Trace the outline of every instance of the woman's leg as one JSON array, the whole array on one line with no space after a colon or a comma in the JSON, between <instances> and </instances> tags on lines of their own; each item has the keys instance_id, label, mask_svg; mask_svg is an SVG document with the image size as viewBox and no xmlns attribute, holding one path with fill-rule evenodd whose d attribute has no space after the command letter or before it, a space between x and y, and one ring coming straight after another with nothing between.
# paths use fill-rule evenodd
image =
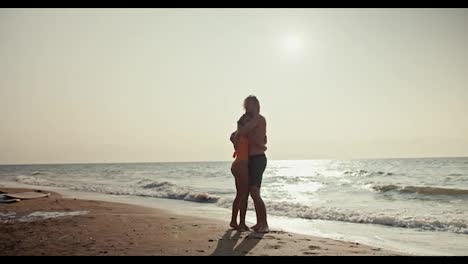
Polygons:
<instances>
[{"instance_id":1,"label":"woman's leg","mask_svg":"<svg viewBox=\"0 0 468 264\"><path fill-rule=\"evenodd\" d=\"M248 168L247 161L245 161L242 165L240 171L239 177L237 179L238 185L239 207L240 211L240 215L239 230L242 231L248 231L249 229L246 224L245 221L247 209L249 192L248 181Z\"/></svg>"},{"instance_id":2,"label":"woman's leg","mask_svg":"<svg viewBox=\"0 0 468 264\"><path fill-rule=\"evenodd\" d=\"M233 163L231 169L232 174L234 175L236 190L236 196L233 202L232 207L232 213L230 226L235 229L237 229L238 226L237 221L237 216L239 211L240 203L239 204L240 198L239 192L238 173L237 164Z\"/></svg>"},{"instance_id":3,"label":"woman's leg","mask_svg":"<svg viewBox=\"0 0 468 264\"><path fill-rule=\"evenodd\" d=\"M235 229L239 228L238 227L237 221L237 217L239 209L239 204L240 206L239 200L240 202L239 196L237 193L236 196L233 202L232 207L232 214L230 226L231 227Z\"/></svg>"}]
</instances>

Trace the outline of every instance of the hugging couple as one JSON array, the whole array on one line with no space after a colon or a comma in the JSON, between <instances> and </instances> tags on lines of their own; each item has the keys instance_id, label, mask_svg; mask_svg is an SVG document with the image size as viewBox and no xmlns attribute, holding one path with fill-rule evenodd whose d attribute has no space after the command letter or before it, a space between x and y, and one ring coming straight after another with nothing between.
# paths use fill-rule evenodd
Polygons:
<instances>
[{"instance_id":1,"label":"hugging couple","mask_svg":"<svg viewBox=\"0 0 468 264\"><path fill-rule=\"evenodd\" d=\"M253 198L257 220L257 223L250 228L257 233L265 233L269 232L266 213L266 208L260 194L262 179L267 163L267 159L265 155L267 139L266 132L266 120L260 113L260 105L257 97L250 95L244 101L244 106L245 112L237 122L237 130L231 134L230 139L234 146L235 151L233 156L235 159L231 167L231 171L235 178L236 192L236 196L233 202L232 211L231 227L239 231L248 231L249 229L245 222L249 194ZM237 216L240 211L240 220L237 224Z\"/></svg>"}]
</instances>

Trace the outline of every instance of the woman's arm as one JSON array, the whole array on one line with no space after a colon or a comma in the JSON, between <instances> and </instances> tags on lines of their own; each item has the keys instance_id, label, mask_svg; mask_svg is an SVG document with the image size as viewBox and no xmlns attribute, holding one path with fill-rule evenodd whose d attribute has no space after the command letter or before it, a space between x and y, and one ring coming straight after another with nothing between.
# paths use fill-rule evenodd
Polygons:
<instances>
[{"instance_id":1,"label":"woman's arm","mask_svg":"<svg viewBox=\"0 0 468 264\"><path fill-rule=\"evenodd\" d=\"M231 132L230 141L235 145L236 145L239 139L240 135L239 130L244 124L247 118L247 115L245 114L243 114L237 122L237 130L232 133Z\"/></svg>"},{"instance_id":2,"label":"woman's arm","mask_svg":"<svg viewBox=\"0 0 468 264\"><path fill-rule=\"evenodd\" d=\"M237 131L233 131L235 132L231 133L230 137L230 141L235 145L237 142L238 137L237 136Z\"/></svg>"}]
</instances>

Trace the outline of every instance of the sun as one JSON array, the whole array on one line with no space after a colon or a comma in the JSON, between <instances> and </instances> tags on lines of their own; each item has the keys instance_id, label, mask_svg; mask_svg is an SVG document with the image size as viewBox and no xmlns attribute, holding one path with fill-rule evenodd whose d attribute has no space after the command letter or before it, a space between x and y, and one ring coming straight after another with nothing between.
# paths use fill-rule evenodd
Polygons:
<instances>
[{"instance_id":1,"label":"sun","mask_svg":"<svg viewBox=\"0 0 468 264\"><path fill-rule=\"evenodd\" d=\"M283 38L283 45L284 49L290 52L295 52L299 51L302 47L303 43L302 40L299 36L295 35L288 35Z\"/></svg>"}]
</instances>

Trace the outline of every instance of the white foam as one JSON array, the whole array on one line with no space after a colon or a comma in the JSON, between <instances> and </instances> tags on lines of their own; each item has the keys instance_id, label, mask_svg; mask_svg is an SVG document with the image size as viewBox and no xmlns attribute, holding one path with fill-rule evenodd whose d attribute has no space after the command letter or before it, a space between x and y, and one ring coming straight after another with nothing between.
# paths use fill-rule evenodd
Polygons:
<instances>
[{"instance_id":1,"label":"white foam","mask_svg":"<svg viewBox=\"0 0 468 264\"><path fill-rule=\"evenodd\" d=\"M119 186L107 184L93 184L74 182L76 183L54 182L37 178L33 176L19 176L15 178L18 182L30 185L50 186L55 187L66 188L74 190L102 193L116 195L129 195L147 197L164 198L189 201L194 202L215 203L221 197L204 192L200 193L190 191L183 187L169 182L161 182L143 179L143 180L139 181L137 185L125 186Z\"/></svg>"},{"instance_id":2,"label":"white foam","mask_svg":"<svg viewBox=\"0 0 468 264\"><path fill-rule=\"evenodd\" d=\"M16 217L16 213L15 212L3 213L0 212L0 223L5 223L10 221Z\"/></svg>"},{"instance_id":3,"label":"white foam","mask_svg":"<svg viewBox=\"0 0 468 264\"><path fill-rule=\"evenodd\" d=\"M382 192L396 191L401 193L405 193L429 195L437 195L458 196L468 196L468 190L466 189L451 188L447 188L435 186L400 186L392 184L388 185L381 185L373 186L372 188L377 191Z\"/></svg>"},{"instance_id":4,"label":"white foam","mask_svg":"<svg viewBox=\"0 0 468 264\"><path fill-rule=\"evenodd\" d=\"M462 218L457 218L456 216L444 215L443 217L433 216L419 216L399 214L388 212L383 213L373 212L360 212L347 209L319 206L315 207L302 205L298 203L280 202L275 202L269 201L266 205L269 214L280 216L286 216L296 218L300 218L312 220L318 220L339 221L353 223L375 224L379 225L435 231L446 231L463 234L468 234L468 219ZM226 199L222 199L217 205L229 209L232 205L232 200Z\"/></svg>"},{"instance_id":5,"label":"white foam","mask_svg":"<svg viewBox=\"0 0 468 264\"><path fill-rule=\"evenodd\" d=\"M29 222L42 220L56 218L61 218L65 217L74 216L84 215L90 212L88 211L82 211L62 212L49 212L37 211L24 216L18 219L19 222Z\"/></svg>"},{"instance_id":6,"label":"white foam","mask_svg":"<svg viewBox=\"0 0 468 264\"><path fill-rule=\"evenodd\" d=\"M15 221L24 222L29 222L42 220L56 218L61 218L65 217L74 216L84 215L90 212L88 211L80 211L62 212L58 212L35 211L37 212L30 213L19 218L16 212L0 213L0 223L6 223Z\"/></svg>"}]
</instances>

